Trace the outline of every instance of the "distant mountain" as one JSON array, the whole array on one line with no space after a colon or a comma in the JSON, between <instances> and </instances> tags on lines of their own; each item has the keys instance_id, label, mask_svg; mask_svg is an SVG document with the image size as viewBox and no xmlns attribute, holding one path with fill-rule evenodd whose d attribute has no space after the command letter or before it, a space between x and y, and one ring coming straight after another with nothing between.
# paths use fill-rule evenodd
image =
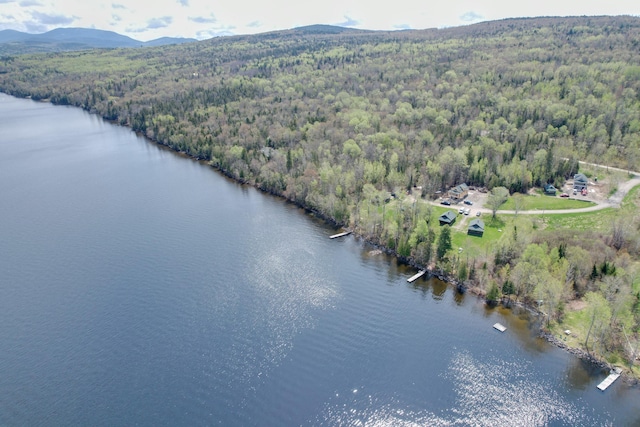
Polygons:
<instances>
[{"instance_id":1,"label":"distant mountain","mask_svg":"<svg viewBox=\"0 0 640 427\"><path fill-rule=\"evenodd\" d=\"M110 31L82 28L58 28L45 33L37 34L32 34L11 30L0 31L0 54L16 54L46 52L53 52L77 50L119 48L128 48L148 46L157 46L193 42L197 39L164 37L146 42L142 42L126 36Z\"/></svg>"},{"instance_id":2,"label":"distant mountain","mask_svg":"<svg viewBox=\"0 0 640 427\"><path fill-rule=\"evenodd\" d=\"M143 46L156 46L169 45L187 43L194 42L198 41L196 39L186 38L162 37L157 39L151 40L147 42L144 42Z\"/></svg>"},{"instance_id":3,"label":"distant mountain","mask_svg":"<svg viewBox=\"0 0 640 427\"><path fill-rule=\"evenodd\" d=\"M345 27L329 25L317 24L316 25L312 25L297 27L292 30L298 33L309 34L339 34L353 32L367 32L371 30L363 30Z\"/></svg>"}]
</instances>

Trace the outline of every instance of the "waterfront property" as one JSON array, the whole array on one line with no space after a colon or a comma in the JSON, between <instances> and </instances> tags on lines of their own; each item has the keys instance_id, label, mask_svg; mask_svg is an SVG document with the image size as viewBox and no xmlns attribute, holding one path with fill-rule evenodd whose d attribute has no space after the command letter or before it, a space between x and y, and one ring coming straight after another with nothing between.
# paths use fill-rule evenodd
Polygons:
<instances>
[{"instance_id":1,"label":"waterfront property","mask_svg":"<svg viewBox=\"0 0 640 427\"><path fill-rule=\"evenodd\" d=\"M450 226L454 224L456 219L456 215L453 211L449 210L450 211L447 211L439 217L439 222L441 226L444 225L450 225Z\"/></svg>"},{"instance_id":2,"label":"waterfront property","mask_svg":"<svg viewBox=\"0 0 640 427\"><path fill-rule=\"evenodd\" d=\"M471 425L483 416L493 425L506 417L514 424L539 417L554 425L637 425L640 390L618 384L614 393L603 395L595 386L602 376L576 362L575 356L541 341L529 328L513 327L536 317L524 311L479 308L475 295L461 295L435 277L407 285L406 278L418 270L398 264L386 254L372 255L378 248L358 239L330 240L326 236L338 231L283 201L230 182L206 165L168 153L121 127L108 125L80 110L0 96L0 180L8 189L0 206L0 269L3 273L1 308L7 313L0 327L3 370L0 425L36 425L45 420L54 425L185 424L261 425L354 424L373 415L398 423L449 425ZM493 333L491 325L503 321L510 333ZM582 379L578 384L565 378L568 371ZM498 409L487 412L487 402L498 402ZM28 396L14 390L38 390ZM85 167L98 161L102 168ZM86 216L86 206L97 207Z\"/></svg>"}]
</instances>

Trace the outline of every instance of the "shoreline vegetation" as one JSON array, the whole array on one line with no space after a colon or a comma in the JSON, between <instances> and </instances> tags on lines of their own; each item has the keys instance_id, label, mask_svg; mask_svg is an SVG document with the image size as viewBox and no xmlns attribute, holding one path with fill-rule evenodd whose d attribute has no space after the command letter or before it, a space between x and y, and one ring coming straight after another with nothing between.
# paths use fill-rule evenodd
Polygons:
<instances>
[{"instance_id":1,"label":"shoreline vegetation","mask_svg":"<svg viewBox=\"0 0 640 427\"><path fill-rule=\"evenodd\" d=\"M417 264L410 258L403 257L395 251L385 246L381 246L376 242L368 240L362 235L349 228L345 228L345 224L341 224L317 211L288 199L282 195L266 191L257 186L243 180L239 180L218 167L208 162L203 162L226 177L242 185L249 185L272 196L280 198L287 202L292 203L326 223L350 232L351 237L363 240L374 248L374 252L381 253L394 257L404 264L420 270L427 270L427 278L435 278L454 288L458 292L469 292L482 300L490 306L502 305L507 308L519 307L539 317L543 317L544 313L537 309L533 305L511 300L509 297L502 296L498 302L487 301L487 292L477 287L469 288L454 277L441 270L436 269L432 266L428 266ZM560 336L549 331L541 321L538 332L539 338L565 351L602 370L612 371L615 367L622 368L609 362L604 358L591 353L580 347L569 346ZM640 385L640 376L627 369L622 369L621 377L628 385ZM184 152L179 152L160 142L141 135L148 141L173 152L187 157L195 161L202 162L204 160ZM41 100L46 103L50 100Z\"/></svg>"},{"instance_id":2,"label":"shoreline vegetation","mask_svg":"<svg viewBox=\"0 0 640 427\"><path fill-rule=\"evenodd\" d=\"M332 224L349 228L355 235L407 263L494 302L523 304L543 316L543 336L624 369L627 374L640 378L637 356L640 331L640 192L638 186L603 209L580 212L562 208L569 201L539 195L544 184L567 189L578 171L609 201L640 162L640 18L625 16L513 19L439 30L369 32L321 26L152 48L101 50L0 57L0 91L14 96L78 107L133 130L158 144L211 165L227 177L290 201ZM483 237L467 235L466 227L474 216L460 215L452 225L439 225L439 216L458 207L439 205L439 197L462 182L474 190L474 213L479 212L485 227ZM524 216L527 205L543 212ZM608 165L601 169L582 162Z\"/></svg>"}]
</instances>

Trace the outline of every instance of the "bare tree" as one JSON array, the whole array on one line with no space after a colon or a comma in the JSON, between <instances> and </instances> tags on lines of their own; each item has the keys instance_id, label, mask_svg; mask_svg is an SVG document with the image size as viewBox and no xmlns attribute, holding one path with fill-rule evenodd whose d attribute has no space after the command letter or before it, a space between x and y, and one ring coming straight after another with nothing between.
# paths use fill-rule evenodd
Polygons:
<instances>
[{"instance_id":1,"label":"bare tree","mask_svg":"<svg viewBox=\"0 0 640 427\"><path fill-rule=\"evenodd\" d=\"M617 218L612 222L611 237L611 246L618 250L622 249L625 245L628 240L630 232L629 227L627 221L623 218Z\"/></svg>"},{"instance_id":2,"label":"bare tree","mask_svg":"<svg viewBox=\"0 0 640 427\"><path fill-rule=\"evenodd\" d=\"M487 199L487 204L492 211L492 217L495 219L496 213L499 208L507 199L509 195L508 189L504 187L494 187L491 191Z\"/></svg>"},{"instance_id":3,"label":"bare tree","mask_svg":"<svg viewBox=\"0 0 640 427\"><path fill-rule=\"evenodd\" d=\"M519 212L524 206L524 200L521 194L514 194L513 198L515 214L516 218Z\"/></svg>"}]
</instances>

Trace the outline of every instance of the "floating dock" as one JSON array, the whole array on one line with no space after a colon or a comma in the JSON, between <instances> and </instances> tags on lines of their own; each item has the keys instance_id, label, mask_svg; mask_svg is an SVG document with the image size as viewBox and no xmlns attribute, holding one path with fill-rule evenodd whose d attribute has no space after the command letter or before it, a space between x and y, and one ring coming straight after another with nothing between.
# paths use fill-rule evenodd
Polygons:
<instances>
[{"instance_id":1,"label":"floating dock","mask_svg":"<svg viewBox=\"0 0 640 427\"><path fill-rule=\"evenodd\" d=\"M422 270L413 276L407 279L407 282L411 283L413 282L424 275L426 272L426 270Z\"/></svg>"},{"instance_id":2,"label":"floating dock","mask_svg":"<svg viewBox=\"0 0 640 427\"><path fill-rule=\"evenodd\" d=\"M507 331L506 330L507 328L501 324L499 323L495 323L493 326L495 329L501 332Z\"/></svg>"},{"instance_id":3,"label":"floating dock","mask_svg":"<svg viewBox=\"0 0 640 427\"><path fill-rule=\"evenodd\" d=\"M610 374L607 378L604 379L601 383L597 385L597 388L601 390L602 391L606 390L612 383L620 377L621 373L622 372L618 369L620 368L615 368Z\"/></svg>"},{"instance_id":4,"label":"floating dock","mask_svg":"<svg viewBox=\"0 0 640 427\"><path fill-rule=\"evenodd\" d=\"M333 239L341 237L346 236L352 233L351 231L347 231L345 232L339 233L331 236L328 238Z\"/></svg>"}]
</instances>

